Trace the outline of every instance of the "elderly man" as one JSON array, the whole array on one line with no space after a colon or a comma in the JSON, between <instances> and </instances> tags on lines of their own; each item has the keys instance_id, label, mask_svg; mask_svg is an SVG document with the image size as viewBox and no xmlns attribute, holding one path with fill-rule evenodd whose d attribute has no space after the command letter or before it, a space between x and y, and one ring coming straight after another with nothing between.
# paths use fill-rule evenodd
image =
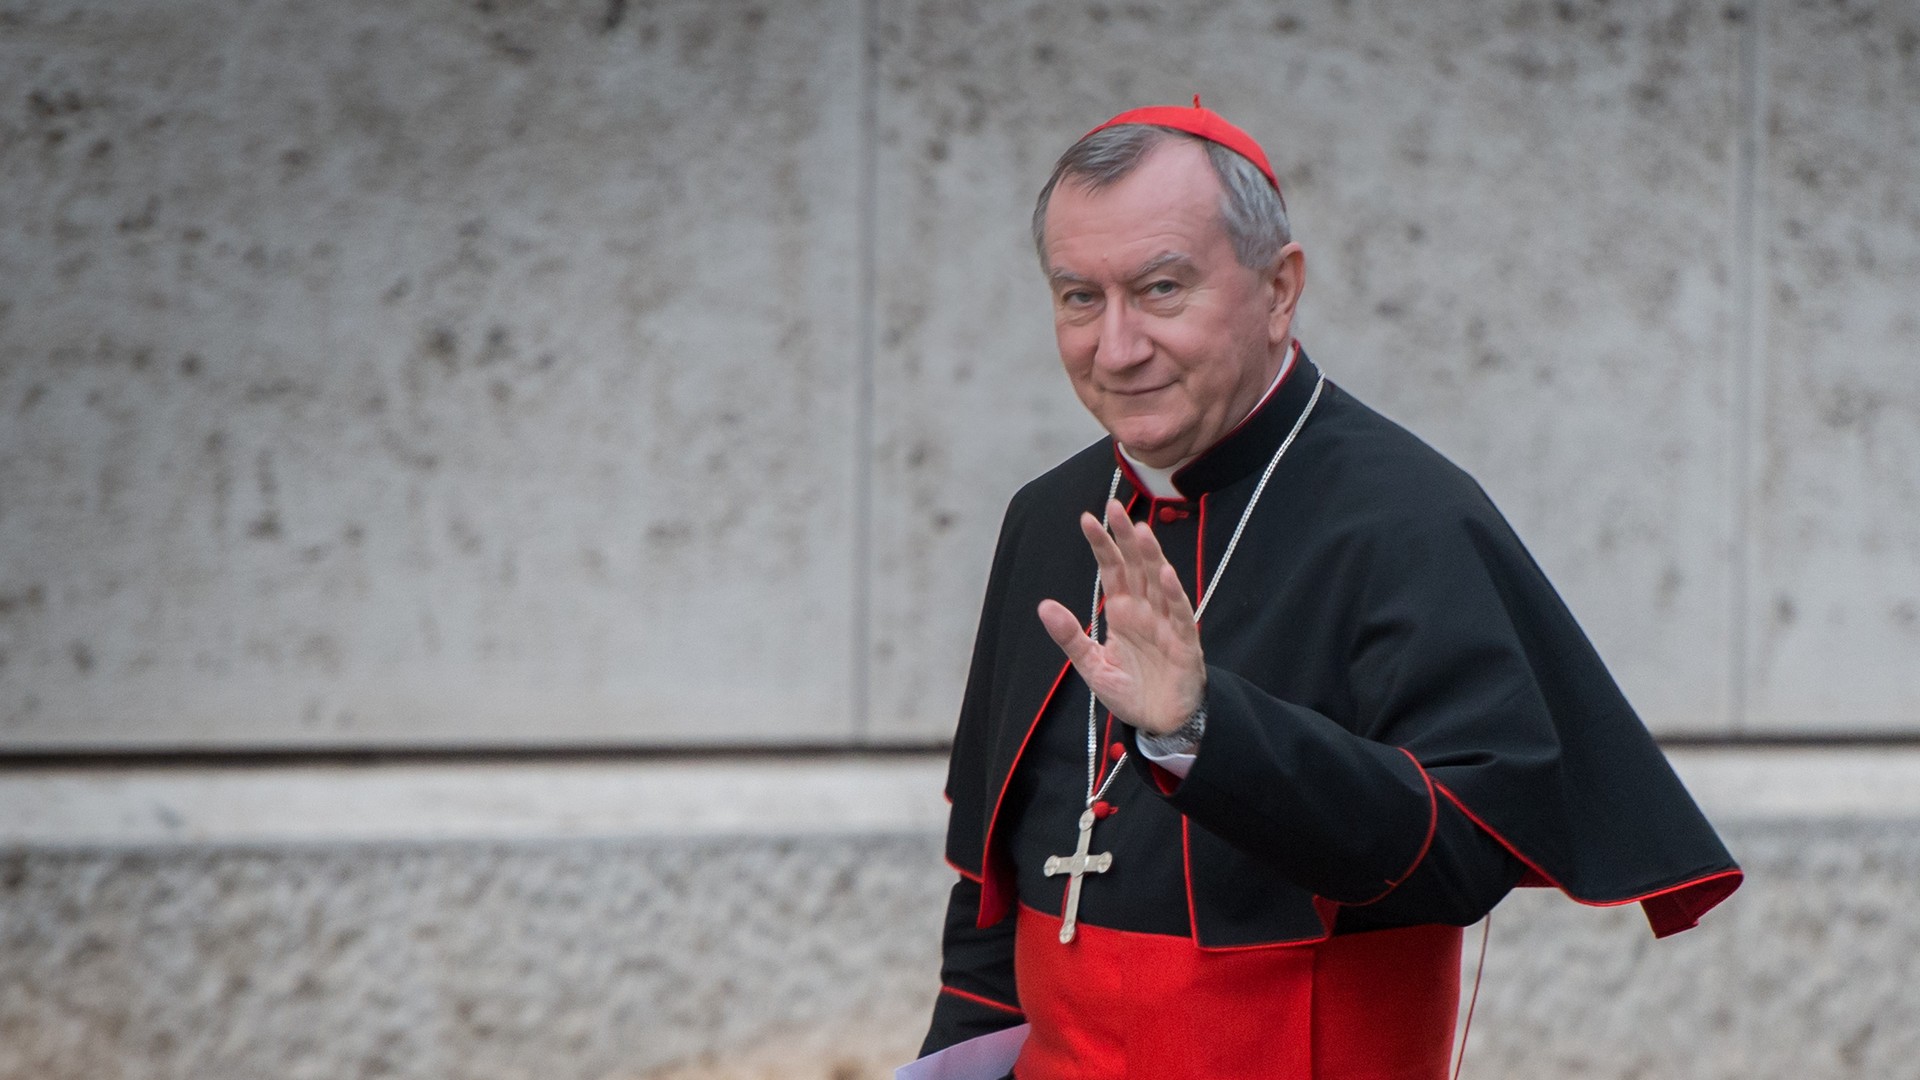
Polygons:
<instances>
[{"instance_id":1,"label":"elderly man","mask_svg":"<svg viewBox=\"0 0 1920 1080\"><path fill-rule=\"evenodd\" d=\"M1741 874L1518 539L1468 475L1325 378L1291 333L1306 274L1272 170L1257 144L1196 99L1193 106L1133 110L1092 131L1061 158L1034 211L1034 236L1052 296L1059 353L1077 395L1110 435L1026 486L1009 505L995 555L950 765L948 859L959 872L946 919L941 992L922 1054L1027 1022L1013 1073L1019 1078L1437 1078L1445 1075L1459 992L1460 928L1481 918L1516 884L1554 885L1586 904L1642 903L1657 936L1684 930L1737 886Z\"/></svg>"}]
</instances>

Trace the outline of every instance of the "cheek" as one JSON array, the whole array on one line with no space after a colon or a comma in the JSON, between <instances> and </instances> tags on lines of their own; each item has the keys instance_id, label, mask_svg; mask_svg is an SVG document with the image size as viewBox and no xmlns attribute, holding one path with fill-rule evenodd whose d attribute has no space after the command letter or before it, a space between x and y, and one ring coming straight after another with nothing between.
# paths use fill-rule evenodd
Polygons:
<instances>
[{"instance_id":1,"label":"cheek","mask_svg":"<svg viewBox=\"0 0 1920 1080\"><path fill-rule=\"evenodd\" d=\"M1070 376L1078 380L1091 370L1098 340L1097 332L1090 332L1088 327L1056 322L1056 343L1061 360Z\"/></svg>"},{"instance_id":2,"label":"cheek","mask_svg":"<svg viewBox=\"0 0 1920 1080\"><path fill-rule=\"evenodd\" d=\"M1215 342L1200 328L1169 321L1156 329L1153 337L1157 354L1164 358L1165 363L1181 372L1183 382L1202 377L1211 366L1210 359L1218 350Z\"/></svg>"},{"instance_id":3,"label":"cheek","mask_svg":"<svg viewBox=\"0 0 1920 1080\"><path fill-rule=\"evenodd\" d=\"M1171 363L1184 372L1183 383L1207 397L1236 381L1239 372L1264 346L1264 324L1256 325L1250 322L1235 325L1197 321L1190 323L1168 325L1158 337L1164 353Z\"/></svg>"}]
</instances>

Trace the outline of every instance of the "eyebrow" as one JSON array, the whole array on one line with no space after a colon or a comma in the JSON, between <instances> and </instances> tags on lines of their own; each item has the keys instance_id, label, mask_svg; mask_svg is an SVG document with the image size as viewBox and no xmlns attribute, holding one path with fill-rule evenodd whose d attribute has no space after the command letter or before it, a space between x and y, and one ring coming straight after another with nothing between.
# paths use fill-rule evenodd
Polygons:
<instances>
[{"instance_id":1,"label":"eyebrow","mask_svg":"<svg viewBox=\"0 0 1920 1080\"><path fill-rule=\"evenodd\" d=\"M1129 273L1124 279L1129 282L1136 282L1166 268L1176 266L1190 271L1193 267L1192 259L1183 252L1167 251L1154 256ZM1065 284L1090 285L1098 284L1090 279L1058 267L1049 269L1048 281L1056 286Z\"/></svg>"},{"instance_id":2,"label":"eyebrow","mask_svg":"<svg viewBox=\"0 0 1920 1080\"><path fill-rule=\"evenodd\" d=\"M1128 277L1128 281L1137 281L1169 267L1177 267L1190 270L1194 267L1191 258L1184 253L1169 251L1156 256L1143 264Z\"/></svg>"}]
</instances>

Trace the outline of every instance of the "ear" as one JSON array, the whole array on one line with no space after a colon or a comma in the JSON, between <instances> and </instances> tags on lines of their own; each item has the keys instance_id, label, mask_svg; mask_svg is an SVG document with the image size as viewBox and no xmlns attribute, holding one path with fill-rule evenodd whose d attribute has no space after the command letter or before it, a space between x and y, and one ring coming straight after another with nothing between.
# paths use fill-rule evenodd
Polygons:
<instances>
[{"instance_id":1,"label":"ear","mask_svg":"<svg viewBox=\"0 0 1920 1080\"><path fill-rule=\"evenodd\" d=\"M1270 282L1269 337L1274 345L1283 346L1287 343L1294 314L1305 284L1305 262L1303 249L1298 242L1290 242L1281 249Z\"/></svg>"}]
</instances>

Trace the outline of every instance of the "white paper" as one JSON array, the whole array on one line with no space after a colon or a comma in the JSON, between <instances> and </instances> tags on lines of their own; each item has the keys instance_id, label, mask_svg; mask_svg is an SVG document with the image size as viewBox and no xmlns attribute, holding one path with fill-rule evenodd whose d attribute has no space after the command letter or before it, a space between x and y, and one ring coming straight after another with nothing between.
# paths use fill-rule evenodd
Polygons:
<instances>
[{"instance_id":1,"label":"white paper","mask_svg":"<svg viewBox=\"0 0 1920 1080\"><path fill-rule=\"evenodd\" d=\"M894 1080L1000 1080L1010 1073L1030 1030L1030 1024L1021 1024L959 1043L897 1068Z\"/></svg>"}]
</instances>

